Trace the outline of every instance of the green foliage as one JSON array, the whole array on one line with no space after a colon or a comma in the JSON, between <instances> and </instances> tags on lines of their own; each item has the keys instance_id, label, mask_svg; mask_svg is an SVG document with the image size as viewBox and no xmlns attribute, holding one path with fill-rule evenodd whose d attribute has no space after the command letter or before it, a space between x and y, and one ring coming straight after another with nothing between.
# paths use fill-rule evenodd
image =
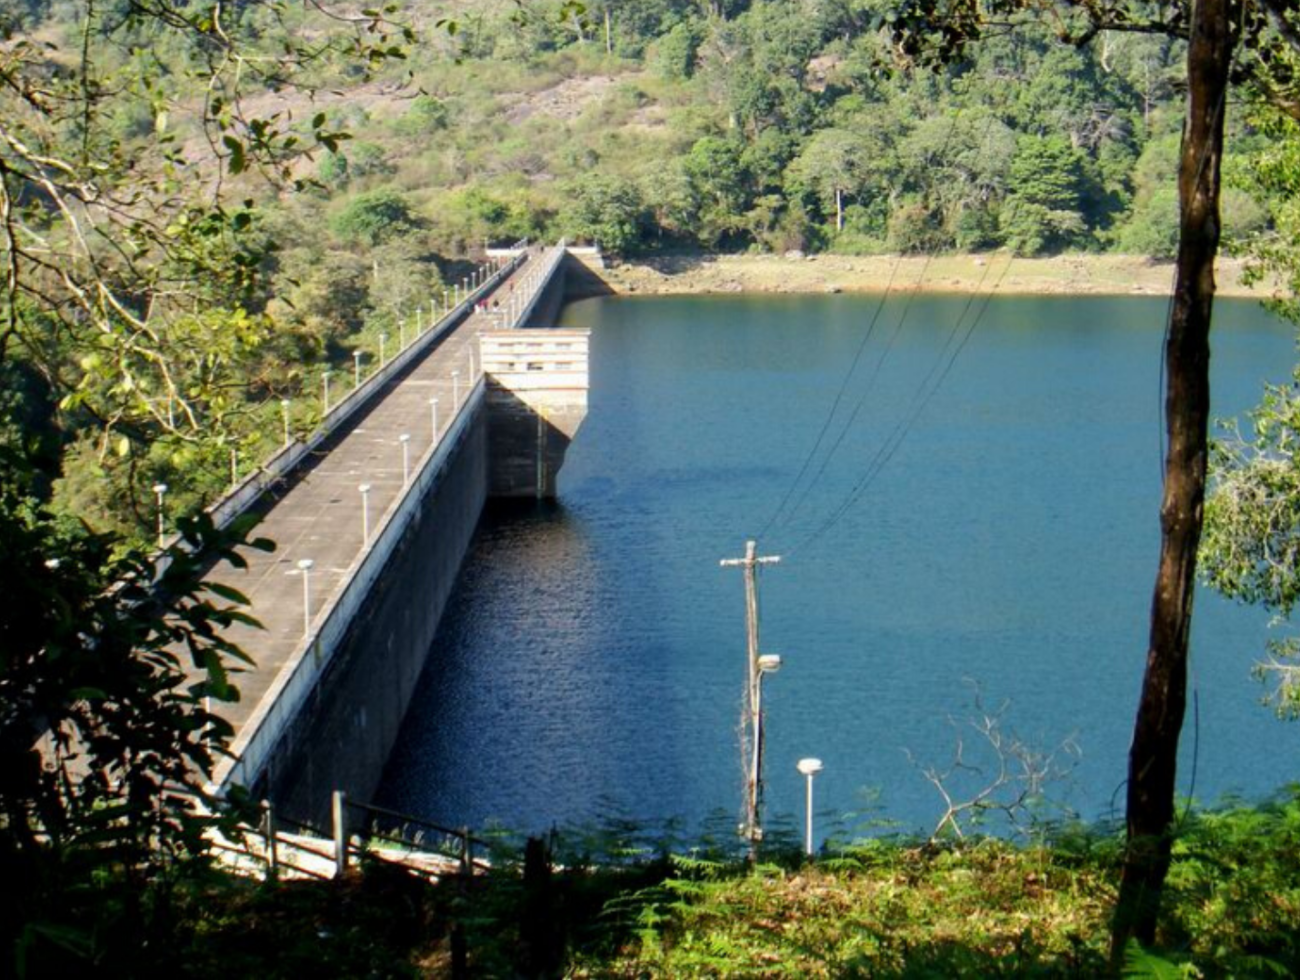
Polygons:
<instances>
[{"instance_id":1,"label":"green foliage","mask_svg":"<svg viewBox=\"0 0 1300 980\"><path fill-rule=\"evenodd\" d=\"M1002 227L1008 243L1019 255L1034 255L1060 249L1078 241L1086 228L1083 212L1084 182L1084 161L1082 153L1061 136L1022 137L1011 164L1010 179L1011 189L1002 213Z\"/></svg>"},{"instance_id":2,"label":"green foliage","mask_svg":"<svg viewBox=\"0 0 1300 980\"><path fill-rule=\"evenodd\" d=\"M1206 503L1205 524L1198 561L1203 580L1228 597L1266 608L1276 615L1275 626L1288 622L1300 596L1300 464L1295 453L1300 436L1300 366L1293 373L1295 384L1266 386L1261 404L1250 415L1253 432L1246 438L1235 423L1225 426L1225 436L1213 444L1210 465L1212 487ZM1270 656L1259 665L1259 672L1277 683L1273 699L1280 713L1291 717L1300 716L1300 666L1294 661L1299 651L1294 636L1270 643Z\"/></svg>"},{"instance_id":3,"label":"green foliage","mask_svg":"<svg viewBox=\"0 0 1300 980\"><path fill-rule=\"evenodd\" d=\"M679 23L657 41L653 48L651 62L658 73L667 79L677 81L689 79L695 74L697 55L705 32L697 21L687 20Z\"/></svg>"},{"instance_id":4,"label":"green foliage","mask_svg":"<svg viewBox=\"0 0 1300 980\"><path fill-rule=\"evenodd\" d=\"M422 94L415 98L405 112L394 124L395 129L402 134L412 136L426 136L446 129L450 120L450 114L446 101Z\"/></svg>"},{"instance_id":5,"label":"green foliage","mask_svg":"<svg viewBox=\"0 0 1300 980\"><path fill-rule=\"evenodd\" d=\"M1255 105L1251 111L1249 121L1258 138L1238 157L1225 163L1225 179L1233 189L1248 193L1268 215L1267 227L1234 233L1231 247L1250 260L1250 278L1255 282L1272 275L1284 289L1270 301L1272 308L1293 322L1300 323L1300 240L1300 122L1278 109Z\"/></svg>"},{"instance_id":6,"label":"green foliage","mask_svg":"<svg viewBox=\"0 0 1300 980\"><path fill-rule=\"evenodd\" d=\"M354 196L330 219L330 230L344 240L374 246L408 233L415 224L415 216L405 196L389 188L381 188Z\"/></svg>"},{"instance_id":7,"label":"green foliage","mask_svg":"<svg viewBox=\"0 0 1300 980\"><path fill-rule=\"evenodd\" d=\"M210 562L226 560L241 568L245 527L220 533L204 515L179 522L185 545L158 562L134 550L121 551L112 537L95 533L79 520L58 517L21 493L26 461L7 453L0 488L0 589L8 598L0 612L0 868L6 883L0 908L4 955L32 962L84 959L83 968L129 936L139 941L157 922L139 908L143 888L207 849L202 833L219 821L193 806L197 800L213 806L204 786L232 734L228 723L208 709L209 701L236 701L230 667L247 658L219 632L235 622L250 623L238 591L200 579ZM96 882L114 882L86 911L82 903ZM251 547L272 547L259 539Z\"/></svg>"},{"instance_id":8,"label":"green foliage","mask_svg":"<svg viewBox=\"0 0 1300 980\"><path fill-rule=\"evenodd\" d=\"M639 190L632 182L609 177L594 177L574 184L569 193L570 203L560 216L560 223L567 236L577 241L598 243L605 250L617 254L625 251L639 240L644 210Z\"/></svg>"}]
</instances>

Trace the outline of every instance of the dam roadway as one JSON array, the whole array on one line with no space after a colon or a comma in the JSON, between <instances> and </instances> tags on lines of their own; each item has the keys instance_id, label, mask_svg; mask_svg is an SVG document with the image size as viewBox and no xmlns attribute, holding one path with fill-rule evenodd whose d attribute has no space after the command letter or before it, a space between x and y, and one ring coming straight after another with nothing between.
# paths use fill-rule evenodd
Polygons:
<instances>
[{"instance_id":1,"label":"dam roadway","mask_svg":"<svg viewBox=\"0 0 1300 980\"><path fill-rule=\"evenodd\" d=\"M480 345L488 335L511 347L501 330L551 320L562 298L564 246L521 255L484 282L435 326L372 372L379 375L347 397L346 417L308 439L279 473L233 512L252 511L261 518L251 537L269 538L277 546L272 553L244 547L245 570L222 563L209 572L210 579L242 591L260 628L237 623L223 635L251 657L252 665L229 665L241 699L212 706L233 727L232 756L219 762L210 787L219 793L241 784L305 819L321 819L334 788L365 798L379 775L494 477L488 459L489 399ZM561 348L581 347L581 405L585 412L585 333L529 329L529 348L535 335L561 334ZM494 419L500 441L510 443L510 418ZM545 423L528 413L526 430L539 433ZM534 377L552 376L538 363L528 363Z\"/></svg>"}]
</instances>

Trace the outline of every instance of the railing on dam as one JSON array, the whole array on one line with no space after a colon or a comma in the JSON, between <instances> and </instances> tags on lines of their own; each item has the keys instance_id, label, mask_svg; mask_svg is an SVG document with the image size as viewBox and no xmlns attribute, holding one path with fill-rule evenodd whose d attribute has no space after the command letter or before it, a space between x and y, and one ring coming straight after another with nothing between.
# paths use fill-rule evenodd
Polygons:
<instances>
[{"instance_id":1,"label":"railing on dam","mask_svg":"<svg viewBox=\"0 0 1300 980\"><path fill-rule=\"evenodd\" d=\"M294 439L207 509L216 527L224 527L251 507L268 487L287 476L305 458L349 420L394 378L457 326L483 297L489 295L528 259L530 254L526 247L520 247L492 273L486 275L461 298L457 285L452 303L436 321L431 314L429 327L422 332L417 331L409 343L355 386L353 390L323 413L320 423L305 439Z\"/></svg>"},{"instance_id":2,"label":"railing on dam","mask_svg":"<svg viewBox=\"0 0 1300 980\"><path fill-rule=\"evenodd\" d=\"M268 486L287 477L310 456L316 474L328 469L330 456L352 439L373 444L378 436L363 427L374 424L376 406L406 388L408 392L386 410L405 412L416 402L434 413L403 422L407 431L420 425L430 441L408 468L406 454L411 438L402 433L402 484L387 483L396 493L372 522L366 510L364 538L356 528L357 551L332 559L341 578L326 595L323 590L314 609L307 594L309 561L298 560L304 591L297 607L303 634L299 639L290 615L290 628L247 636L241 642L265 677L255 686L254 706L240 708L230 757L220 761L209 788L222 793L235 784L250 786L259 778L347 638L349 630L411 526L420 518L420 506L453 463L485 403L485 380L475 340L457 332L464 322L485 330L501 322L498 314L479 305L513 275L508 314L512 327L528 318L564 257L563 245L540 255L521 253L483 282L436 324L419 336L329 411L316 433L286 449L214 509L214 518L223 524L250 507ZM254 617L285 617L285 573L272 565L263 577L270 591L259 604L258 592L248 589ZM468 347L470 371L439 411L438 399L425 398L439 357L463 368ZM267 524L272 523L276 509L284 509L288 521L295 503L292 489L268 511ZM262 644L279 651L275 656L263 656ZM346 427L364 415L362 430ZM323 519L305 514L299 523Z\"/></svg>"}]
</instances>

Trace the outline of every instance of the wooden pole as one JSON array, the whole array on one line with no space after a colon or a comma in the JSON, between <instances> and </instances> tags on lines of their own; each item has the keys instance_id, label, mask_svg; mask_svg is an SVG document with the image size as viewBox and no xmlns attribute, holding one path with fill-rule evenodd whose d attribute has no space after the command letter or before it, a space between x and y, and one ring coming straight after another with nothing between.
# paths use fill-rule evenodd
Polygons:
<instances>
[{"instance_id":1,"label":"wooden pole","mask_svg":"<svg viewBox=\"0 0 1300 980\"><path fill-rule=\"evenodd\" d=\"M346 793L341 790L334 790L332 798L332 821L336 867L335 877L342 877L346 872L348 860L347 847L346 806Z\"/></svg>"},{"instance_id":2,"label":"wooden pole","mask_svg":"<svg viewBox=\"0 0 1300 980\"><path fill-rule=\"evenodd\" d=\"M273 811L270 801L264 799L262 803L263 815L264 853L266 864L266 874L267 880L272 880L277 876L278 868L278 862L277 843Z\"/></svg>"},{"instance_id":3,"label":"wooden pole","mask_svg":"<svg viewBox=\"0 0 1300 980\"><path fill-rule=\"evenodd\" d=\"M746 544L745 557L738 559L724 559L719 563L724 567L741 567L744 573L746 617L747 669L746 691L741 715L742 765L745 770L745 816L740 831L749 841L749 861L757 863L758 844L762 835L760 817L762 751L760 671L758 665L759 651L759 631L757 569L759 565L780 562L779 556L758 556L756 542L750 539Z\"/></svg>"}]
</instances>

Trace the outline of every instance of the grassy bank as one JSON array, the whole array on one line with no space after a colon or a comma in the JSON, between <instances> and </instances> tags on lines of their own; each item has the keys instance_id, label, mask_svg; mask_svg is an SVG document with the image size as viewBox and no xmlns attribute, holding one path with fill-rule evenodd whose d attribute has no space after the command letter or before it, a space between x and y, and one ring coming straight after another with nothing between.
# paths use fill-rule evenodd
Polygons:
<instances>
[{"instance_id":1,"label":"grassy bank","mask_svg":"<svg viewBox=\"0 0 1300 980\"><path fill-rule=\"evenodd\" d=\"M396 867L375 861L343 881L265 885L207 869L155 886L154 894L128 901L111 881L89 882L63 911L70 921L35 923L25 931L28 976L108 975L190 977L450 977L458 954L472 977L987 977L1095 976L1107 973L1108 922L1117 886L1121 838L1113 829L1058 828L1025 845L986 839L942 842L884 839L844 846L808 865L793 849L771 854L757 869L698 850L673 857L636 842L636 831L621 829L561 837L551 863L536 862L528 875L507 849L496 856L496 871L468 882L430 884ZM1190 814L1180 823L1156 949L1134 957L1132 976L1296 976L1300 965L1300 789L1269 805Z\"/></svg>"},{"instance_id":2,"label":"grassy bank","mask_svg":"<svg viewBox=\"0 0 1300 980\"><path fill-rule=\"evenodd\" d=\"M1055 295L1168 295L1173 285L1174 265L1138 256L1077 254L1038 258L1017 258L1004 251L977 255L889 256L671 255L612 263L603 276L618 293L678 294L736 292L788 293L873 292L919 288L930 291ZM1270 294L1266 286L1248 287L1242 283L1243 262L1223 257L1218 264L1219 295L1264 298Z\"/></svg>"}]
</instances>

